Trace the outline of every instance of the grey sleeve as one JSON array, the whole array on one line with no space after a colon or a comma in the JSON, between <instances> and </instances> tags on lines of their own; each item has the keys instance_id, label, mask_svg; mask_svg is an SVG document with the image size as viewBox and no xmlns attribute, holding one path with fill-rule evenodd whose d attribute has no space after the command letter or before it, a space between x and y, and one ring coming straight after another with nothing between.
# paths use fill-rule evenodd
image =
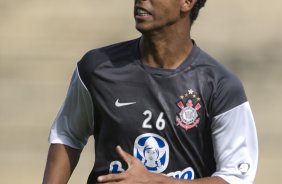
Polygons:
<instances>
[{"instance_id":1,"label":"grey sleeve","mask_svg":"<svg viewBox=\"0 0 282 184\"><path fill-rule=\"evenodd\" d=\"M67 145L73 148L82 149L86 144L89 138L92 134L94 126L94 115L92 99L90 94L86 87L83 83L79 75L78 69L76 69L72 77L70 85L64 102L60 110L55 119L50 131L49 138L49 142L53 144L57 143Z\"/></svg>"},{"instance_id":2,"label":"grey sleeve","mask_svg":"<svg viewBox=\"0 0 282 184\"><path fill-rule=\"evenodd\" d=\"M245 102L213 118L212 127L212 134L214 150L214 155L217 165L216 171L212 176L218 176L222 178L231 184L253 184L257 168L258 156L258 146L256 129L255 124L249 103L250 102Z\"/></svg>"}]
</instances>

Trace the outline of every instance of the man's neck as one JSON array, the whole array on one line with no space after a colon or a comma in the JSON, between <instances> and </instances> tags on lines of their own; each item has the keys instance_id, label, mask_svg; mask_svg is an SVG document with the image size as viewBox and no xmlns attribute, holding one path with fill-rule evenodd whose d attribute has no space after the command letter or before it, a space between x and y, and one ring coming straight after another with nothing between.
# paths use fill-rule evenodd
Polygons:
<instances>
[{"instance_id":1,"label":"man's neck","mask_svg":"<svg viewBox=\"0 0 282 184\"><path fill-rule=\"evenodd\" d=\"M142 57L142 62L146 65L153 67L168 69L175 69L184 62L187 57L191 51L193 47L192 41L190 37L189 30L185 30L188 32L174 30L169 33L158 32L151 34L143 34L140 44L141 55Z\"/></svg>"}]
</instances>

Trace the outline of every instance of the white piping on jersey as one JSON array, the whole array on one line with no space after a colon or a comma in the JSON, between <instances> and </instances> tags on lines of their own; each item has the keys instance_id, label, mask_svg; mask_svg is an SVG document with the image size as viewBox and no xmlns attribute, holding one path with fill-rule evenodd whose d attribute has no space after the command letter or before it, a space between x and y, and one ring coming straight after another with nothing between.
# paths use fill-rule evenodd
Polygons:
<instances>
[{"instance_id":1,"label":"white piping on jersey","mask_svg":"<svg viewBox=\"0 0 282 184\"><path fill-rule=\"evenodd\" d=\"M89 99L91 99L91 113L92 119L91 128L91 132L95 131L94 130L94 110L92 98L90 93L88 89L82 80L79 73L78 67L76 67L76 72L79 79L84 88L86 89Z\"/></svg>"}]
</instances>

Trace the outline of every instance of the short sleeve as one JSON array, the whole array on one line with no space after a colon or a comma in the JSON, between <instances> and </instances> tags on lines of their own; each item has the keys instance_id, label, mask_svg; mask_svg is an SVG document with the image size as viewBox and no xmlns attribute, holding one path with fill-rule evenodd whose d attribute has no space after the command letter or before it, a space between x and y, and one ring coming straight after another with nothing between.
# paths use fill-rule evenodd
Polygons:
<instances>
[{"instance_id":1,"label":"short sleeve","mask_svg":"<svg viewBox=\"0 0 282 184\"><path fill-rule=\"evenodd\" d=\"M49 136L49 142L53 144L57 143L60 144L64 144L77 149L81 149L87 144L88 138L92 135L94 126L94 115L92 99L90 94L86 87L83 83L79 75L78 69L76 69L73 74L69 88L64 102L52 125Z\"/></svg>"},{"instance_id":2,"label":"short sleeve","mask_svg":"<svg viewBox=\"0 0 282 184\"><path fill-rule=\"evenodd\" d=\"M216 97L213 104L213 114L215 114L212 119L211 129L214 151L214 156L216 163L216 171L212 176L219 176L231 184L253 184L257 168L258 156L258 148L257 135L254 118L248 101L247 100L241 82L235 77L231 76L231 78L222 80L217 90Z\"/></svg>"},{"instance_id":3,"label":"short sleeve","mask_svg":"<svg viewBox=\"0 0 282 184\"><path fill-rule=\"evenodd\" d=\"M254 121L248 101L218 116L214 117L213 121L212 130L212 134L214 146L214 154L217 165L216 172L212 175L221 177L231 184L252 184L254 180L257 168L258 156L258 147L256 129Z\"/></svg>"}]
</instances>

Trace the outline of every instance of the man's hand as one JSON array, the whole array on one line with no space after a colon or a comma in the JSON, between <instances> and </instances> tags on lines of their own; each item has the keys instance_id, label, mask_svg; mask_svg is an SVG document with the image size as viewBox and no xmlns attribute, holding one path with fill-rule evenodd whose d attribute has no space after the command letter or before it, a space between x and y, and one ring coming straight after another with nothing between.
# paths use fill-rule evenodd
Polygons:
<instances>
[{"instance_id":1,"label":"man's hand","mask_svg":"<svg viewBox=\"0 0 282 184\"><path fill-rule=\"evenodd\" d=\"M99 176L97 180L98 180L99 183L110 184L149 184L153 183L180 184L228 184L228 183L219 177L209 177L192 180L175 179L159 174L152 173L147 170L144 166L140 160L127 153L119 146L118 147L117 145L116 150L119 156L127 163L128 167L128 168L125 172L117 174L110 174L102 176Z\"/></svg>"},{"instance_id":2,"label":"man's hand","mask_svg":"<svg viewBox=\"0 0 282 184\"><path fill-rule=\"evenodd\" d=\"M134 157L126 152L119 146L118 147L117 145L116 150L119 156L127 163L128 167L128 168L125 172L117 174L110 174L98 177L98 182L101 183L106 183L111 184L115 183L124 184L145 184L152 183L152 181L159 177L164 177L162 178L171 182L167 182L170 183L174 180L173 179L149 172L144 166L140 160Z\"/></svg>"}]
</instances>

